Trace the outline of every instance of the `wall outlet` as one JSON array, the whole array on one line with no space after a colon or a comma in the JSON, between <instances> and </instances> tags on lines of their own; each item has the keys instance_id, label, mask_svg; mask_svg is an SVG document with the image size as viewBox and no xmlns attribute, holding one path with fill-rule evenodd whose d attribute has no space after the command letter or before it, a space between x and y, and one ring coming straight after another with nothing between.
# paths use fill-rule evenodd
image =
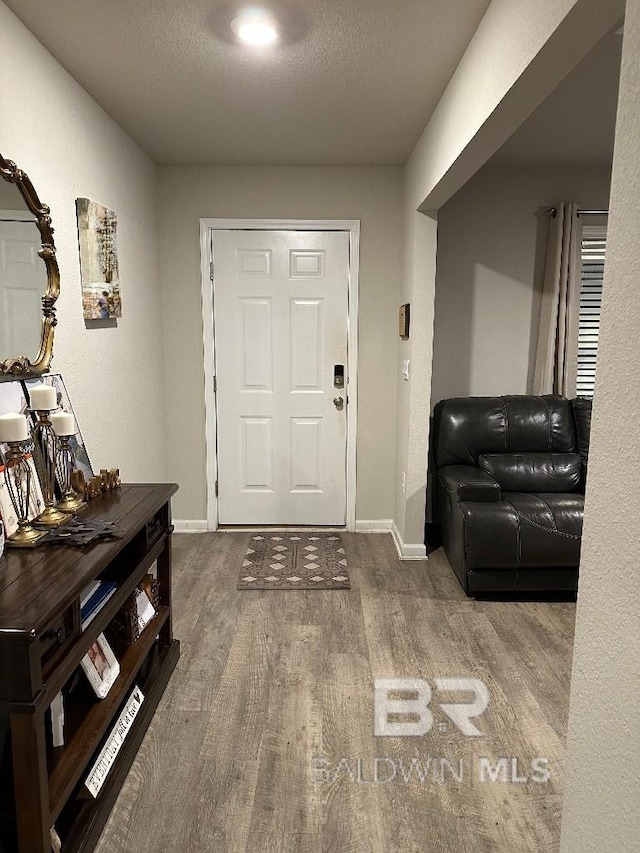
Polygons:
<instances>
[{"instance_id":1,"label":"wall outlet","mask_svg":"<svg viewBox=\"0 0 640 853\"><path fill-rule=\"evenodd\" d=\"M401 478L401 488L402 494L406 494L406 473L402 471Z\"/></svg>"}]
</instances>

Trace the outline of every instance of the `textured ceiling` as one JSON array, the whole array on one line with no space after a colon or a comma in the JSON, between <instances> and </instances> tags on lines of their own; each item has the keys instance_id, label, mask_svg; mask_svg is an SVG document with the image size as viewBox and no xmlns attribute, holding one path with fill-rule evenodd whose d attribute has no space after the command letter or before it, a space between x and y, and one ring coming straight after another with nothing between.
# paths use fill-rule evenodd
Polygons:
<instances>
[{"instance_id":1,"label":"textured ceiling","mask_svg":"<svg viewBox=\"0 0 640 853\"><path fill-rule=\"evenodd\" d=\"M620 70L622 39L621 34L610 34L603 39L559 85L492 158L491 164L608 165L612 163Z\"/></svg>"},{"instance_id":2,"label":"textured ceiling","mask_svg":"<svg viewBox=\"0 0 640 853\"><path fill-rule=\"evenodd\" d=\"M264 6L274 8L287 22L287 44L259 55L226 40L224 23L229 4L211 0L58 0L4 0L15 13L60 62L155 161L162 164L325 165L404 164L487 8L489 0L292 0L265 0Z\"/></svg>"}]
</instances>

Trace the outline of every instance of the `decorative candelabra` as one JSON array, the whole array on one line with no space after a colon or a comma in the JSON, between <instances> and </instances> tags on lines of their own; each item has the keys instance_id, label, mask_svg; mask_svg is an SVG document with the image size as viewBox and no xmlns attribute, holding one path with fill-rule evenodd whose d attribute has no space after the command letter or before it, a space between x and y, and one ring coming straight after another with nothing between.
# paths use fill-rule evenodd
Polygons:
<instances>
[{"instance_id":1,"label":"decorative candelabra","mask_svg":"<svg viewBox=\"0 0 640 853\"><path fill-rule=\"evenodd\" d=\"M7 538L7 545L18 547L33 547L46 535L46 531L35 530L29 520L29 511L31 495L31 485L32 471L25 455L24 443L28 441L29 437L26 416L18 414L9 414L0 417L0 441L6 442L9 448L5 456L4 477L8 493L18 521L18 529Z\"/></svg>"},{"instance_id":2,"label":"decorative candelabra","mask_svg":"<svg viewBox=\"0 0 640 853\"><path fill-rule=\"evenodd\" d=\"M70 519L68 514L55 507L55 484L57 440L50 418L51 410L57 408L57 396L55 388L45 385L35 386L30 391L30 400L32 409L36 411L39 420L32 429L32 437L34 444L34 459L42 491L45 508L41 514L34 519L36 525L46 527L57 527L65 523Z\"/></svg>"},{"instance_id":3,"label":"decorative candelabra","mask_svg":"<svg viewBox=\"0 0 640 853\"><path fill-rule=\"evenodd\" d=\"M75 453L69 441L76 431L73 415L63 411L51 414L51 420L54 432L57 438L56 467L58 482L63 496L56 506L60 510L73 516L87 505L73 488L72 477L76 464Z\"/></svg>"}]
</instances>

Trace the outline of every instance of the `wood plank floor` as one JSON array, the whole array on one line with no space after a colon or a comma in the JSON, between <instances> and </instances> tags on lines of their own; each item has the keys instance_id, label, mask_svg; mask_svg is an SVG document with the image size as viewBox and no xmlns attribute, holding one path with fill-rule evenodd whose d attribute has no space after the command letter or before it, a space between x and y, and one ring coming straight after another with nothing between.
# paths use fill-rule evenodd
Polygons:
<instances>
[{"instance_id":1,"label":"wood plank floor","mask_svg":"<svg viewBox=\"0 0 640 853\"><path fill-rule=\"evenodd\" d=\"M97 853L157 853L162 850L195 853L363 853L445 851L449 853L535 853L558 850L575 606L568 603L492 603L467 600L440 549L426 562L399 562L389 534L344 534L352 585L351 591L236 591L235 584L249 533L175 535L175 635L182 640L182 657L98 844ZM398 676L425 678L448 676L482 678L491 693L488 708L477 721L483 737L464 737L437 708L435 690L432 703L435 724L424 737L373 737L373 678ZM547 758L550 781L480 781L480 760L506 757L510 777L531 776L531 759ZM416 771L405 781L410 763L423 770L431 760L423 782ZM442 701L464 701L465 696L445 694Z\"/></svg>"}]
</instances>

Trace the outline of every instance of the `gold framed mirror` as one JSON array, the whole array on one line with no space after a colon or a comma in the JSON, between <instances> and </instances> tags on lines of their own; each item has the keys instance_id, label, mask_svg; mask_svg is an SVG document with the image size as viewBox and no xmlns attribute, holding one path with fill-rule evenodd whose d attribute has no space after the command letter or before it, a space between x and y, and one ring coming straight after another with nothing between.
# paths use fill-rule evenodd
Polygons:
<instances>
[{"instance_id":1,"label":"gold framed mirror","mask_svg":"<svg viewBox=\"0 0 640 853\"><path fill-rule=\"evenodd\" d=\"M0 232L0 375L26 376L42 374L49 370L53 352L54 329L57 323L54 306L60 291L60 280L49 207L41 203L28 175L0 154Z\"/></svg>"}]
</instances>

